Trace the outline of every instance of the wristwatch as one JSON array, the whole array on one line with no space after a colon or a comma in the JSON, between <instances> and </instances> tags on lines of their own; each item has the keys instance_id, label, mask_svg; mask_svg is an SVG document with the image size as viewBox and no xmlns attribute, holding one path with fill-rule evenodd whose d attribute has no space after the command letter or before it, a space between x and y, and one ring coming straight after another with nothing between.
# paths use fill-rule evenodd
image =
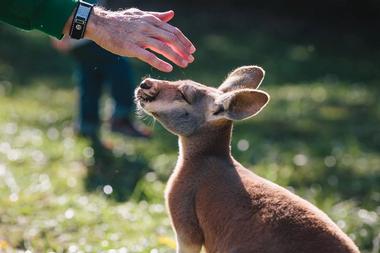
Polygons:
<instances>
[{"instance_id":1,"label":"wristwatch","mask_svg":"<svg viewBox=\"0 0 380 253\"><path fill-rule=\"evenodd\" d=\"M78 5L75 12L72 23L70 32L70 36L72 39L76 39L78 40L83 38L90 15L94 5L83 1L79 1Z\"/></svg>"}]
</instances>

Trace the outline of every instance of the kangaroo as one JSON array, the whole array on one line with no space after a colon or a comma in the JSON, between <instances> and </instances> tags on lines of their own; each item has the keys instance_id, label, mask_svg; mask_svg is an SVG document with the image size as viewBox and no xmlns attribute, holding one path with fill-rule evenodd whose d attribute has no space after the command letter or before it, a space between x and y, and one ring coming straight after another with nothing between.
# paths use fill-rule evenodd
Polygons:
<instances>
[{"instance_id":1,"label":"kangaroo","mask_svg":"<svg viewBox=\"0 0 380 253\"><path fill-rule=\"evenodd\" d=\"M138 106L145 112L155 118L168 130L179 137L179 157L175 168L168 182L165 194L167 206L177 241L177 253L199 253L202 247L209 253L359 253L358 249L350 238L324 213L312 204L290 192L286 189L260 177L247 169L232 157L230 145L233 121L249 118L259 113L269 101L269 95L265 92L257 89L263 80L265 72L262 68L255 66L245 66L234 70L218 88L209 87L190 80L172 81L157 80L149 78L144 80L136 90L135 95Z\"/></svg>"}]
</instances>

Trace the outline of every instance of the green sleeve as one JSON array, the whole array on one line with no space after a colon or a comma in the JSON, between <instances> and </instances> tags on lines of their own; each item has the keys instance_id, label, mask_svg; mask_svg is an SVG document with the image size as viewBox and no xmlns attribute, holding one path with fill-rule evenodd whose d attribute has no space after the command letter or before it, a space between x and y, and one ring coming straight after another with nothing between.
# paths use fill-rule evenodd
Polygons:
<instances>
[{"instance_id":1,"label":"green sleeve","mask_svg":"<svg viewBox=\"0 0 380 253\"><path fill-rule=\"evenodd\" d=\"M1 0L0 7L0 20L26 30L36 29L55 37L60 38L62 37L62 31L67 20L72 13L78 1L79 0Z\"/></svg>"}]
</instances>

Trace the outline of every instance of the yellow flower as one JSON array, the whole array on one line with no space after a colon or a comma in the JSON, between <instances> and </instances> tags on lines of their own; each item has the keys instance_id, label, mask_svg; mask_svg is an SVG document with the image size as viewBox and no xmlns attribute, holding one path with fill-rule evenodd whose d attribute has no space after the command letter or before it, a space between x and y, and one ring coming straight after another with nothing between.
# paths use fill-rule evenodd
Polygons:
<instances>
[{"instance_id":1,"label":"yellow flower","mask_svg":"<svg viewBox=\"0 0 380 253\"><path fill-rule=\"evenodd\" d=\"M176 244L175 240L172 239L172 238L164 236L162 236L158 238L158 243L166 246L173 249L176 249Z\"/></svg>"},{"instance_id":2,"label":"yellow flower","mask_svg":"<svg viewBox=\"0 0 380 253\"><path fill-rule=\"evenodd\" d=\"M0 250L5 249L9 249L10 247L10 246L5 240L1 240L0 238Z\"/></svg>"}]
</instances>

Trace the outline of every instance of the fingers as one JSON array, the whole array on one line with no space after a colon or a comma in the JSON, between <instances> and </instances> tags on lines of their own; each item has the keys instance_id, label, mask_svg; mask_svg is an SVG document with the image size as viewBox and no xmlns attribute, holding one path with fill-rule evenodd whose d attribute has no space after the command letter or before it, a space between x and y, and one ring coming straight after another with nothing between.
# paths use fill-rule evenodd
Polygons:
<instances>
[{"instance_id":1,"label":"fingers","mask_svg":"<svg viewBox=\"0 0 380 253\"><path fill-rule=\"evenodd\" d=\"M176 51L186 58L190 55L195 52L195 48L191 42L179 29L168 24L162 21L156 17L152 17L148 20L156 29L150 29L151 35L160 40L164 40L166 42Z\"/></svg>"},{"instance_id":2,"label":"fingers","mask_svg":"<svg viewBox=\"0 0 380 253\"><path fill-rule=\"evenodd\" d=\"M193 54L196 50L194 46L188 38L177 28L169 24L161 22L161 24L159 24L159 28L160 28L175 35L175 36L180 42L188 51L191 54ZM172 41L174 42L174 46L176 41Z\"/></svg>"},{"instance_id":3,"label":"fingers","mask_svg":"<svg viewBox=\"0 0 380 253\"><path fill-rule=\"evenodd\" d=\"M172 71L173 67L168 63L160 59L152 53L142 48L138 47L136 47L135 49L134 47L135 56L139 59L147 63L153 67L159 70L164 72L168 72Z\"/></svg>"},{"instance_id":4,"label":"fingers","mask_svg":"<svg viewBox=\"0 0 380 253\"><path fill-rule=\"evenodd\" d=\"M187 67L188 63L192 62L195 59L190 56L191 58L186 60L168 45L165 43L159 40L153 38L149 38L146 42L148 44L144 47L151 49L153 51L158 53L162 55L177 65L183 68Z\"/></svg>"},{"instance_id":5,"label":"fingers","mask_svg":"<svg viewBox=\"0 0 380 253\"><path fill-rule=\"evenodd\" d=\"M158 40L164 42L169 46L183 58L187 60L188 61L190 61L190 57L191 55L189 52L188 48L187 48L179 41L175 35L171 33L164 30L160 29L155 26L151 26L147 32L149 36Z\"/></svg>"},{"instance_id":6,"label":"fingers","mask_svg":"<svg viewBox=\"0 0 380 253\"><path fill-rule=\"evenodd\" d=\"M147 13L152 15L160 19L161 21L166 22L170 21L174 16L174 11L170 10L171 11L161 12L147 12Z\"/></svg>"}]
</instances>

